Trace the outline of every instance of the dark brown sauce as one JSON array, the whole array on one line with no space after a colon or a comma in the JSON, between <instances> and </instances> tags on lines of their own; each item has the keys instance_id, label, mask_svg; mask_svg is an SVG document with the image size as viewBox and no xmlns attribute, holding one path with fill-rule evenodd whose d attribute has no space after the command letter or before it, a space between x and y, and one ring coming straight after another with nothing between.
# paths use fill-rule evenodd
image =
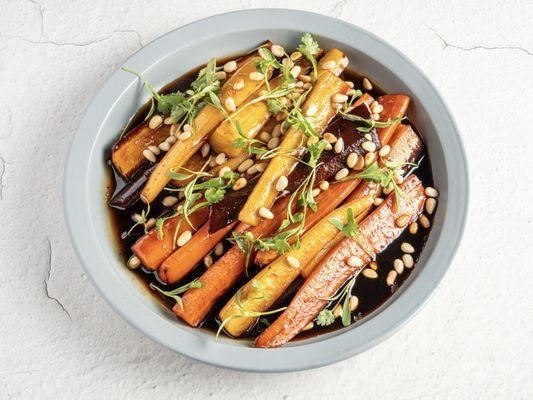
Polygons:
<instances>
[{"instance_id":1,"label":"dark brown sauce","mask_svg":"<svg viewBox=\"0 0 533 400\"><path fill-rule=\"evenodd\" d=\"M375 259L378 265L378 279L369 279L362 276L357 278L351 293L359 298L359 304L352 321L359 321L376 310L389 299L394 292L405 282L416 267L416 263L428 238L430 229L424 229L419 225L418 233L413 235L407 230ZM144 233L142 227L137 227L130 236L122 240L122 234L130 229L133 224L131 217L133 213L140 213L144 206L138 202L128 209L124 211L108 207L110 220L111 231L117 250L124 261L125 268L128 259L132 253L130 248ZM177 285L164 285L158 278L155 272L142 268L132 271L146 290L165 307L172 308L174 301L160 295L149 288L150 284L156 284L166 290L170 290L202 275L206 267L201 263ZM395 285L391 288L385 282L386 275L392 268L394 259L401 258L400 244L406 240L415 247L416 251L413 255L415 265L412 269L405 268L403 273L398 275ZM249 272L251 277L245 277L214 306L201 328L216 332L220 324L216 317L225 303L233 296L234 292L259 271L258 267L252 266ZM430 161L424 149L419 165L413 169L412 173L417 175L425 186L433 186L433 180ZM161 89L161 93L187 89L201 67L199 67L166 85ZM109 165L109 175L105 190L105 199L106 203L126 182ZM312 329L301 333L296 340L312 337L335 330L343 326L338 317L335 323L327 327L316 326ZM303 283L303 279L299 277L290 286L284 295L272 308L277 308L287 305L294 294ZM247 340L257 335L278 316L272 315L261 319L243 338ZM148 105L144 105L129 121L125 132L143 121L148 109ZM168 212L158 199L152 203L151 217L158 217ZM348 69L341 75L344 79L353 81L357 84L362 82L362 75ZM375 84L370 94L375 98L386 93ZM224 239L225 251L232 245ZM410 121L403 121L412 125L416 129Z\"/></svg>"}]
</instances>

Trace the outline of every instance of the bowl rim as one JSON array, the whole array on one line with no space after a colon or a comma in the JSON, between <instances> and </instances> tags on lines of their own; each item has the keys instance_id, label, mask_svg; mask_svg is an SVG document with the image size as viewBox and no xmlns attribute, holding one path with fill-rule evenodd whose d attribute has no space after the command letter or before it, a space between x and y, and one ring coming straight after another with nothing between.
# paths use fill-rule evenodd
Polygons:
<instances>
[{"instance_id":1,"label":"bowl rim","mask_svg":"<svg viewBox=\"0 0 533 400\"><path fill-rule=\"evenodd\" d=\"M89 159L93 144L96 138L97 126L103 122L95 119L94 115L106 115L98 106L104 95L116 84L117 72L112 73L94 96L84 112L77 130L72 139L64 171L63 192L64 213L71 241L84 270L94 286L111 306L131 325L154 341L185 356L211 365L244 371L263 372L285 372L316 368L351 357L376 345L392 335L417 313L436 290L452 262L462 238L468 213L469 193L468 167L464 147L456 124L447 106L436 88L426 75L405 55L375 35L350 23L312 12L289 9L263 8L227 12L189 23L165 34L138 50L123 63L134 63L149 68L151 60L142 60L143 54L160 50L162 41L196 35L208 32L211 24L228 26L226 34L234 32L234 26L237 22L240 30L245 28L254 29L258 24L263 29L283 29L288 21L296 21L300 24L313 27L312 32L325 37L335 37L336 30L341 28L367 40L394 58L419 78L439 106L448 128L447 133L457 154L458 165L447 165L447 172L451 167L460 173L454 176L454 189L461 195L451 199L456 224L446 224L447 231L443 229L432 253L440 246L440 250L445 253L445 260L433 260L432 270L426 274L417 276L407 290L383 311L365 318L366 322L355 329L347 330L325 340L274 349L259 349L235 345L226 340L213 344L208 340L183 329L176 329L176 325L164 320L159 315L141 312L139 301L121 288L112 286L97 261L102 261L95 250L100 244L97 238L89 235L84 224L88 219L88 210L80 205L80 195L85 189L83 179L79 179L88 167L84 161ZM83 137L84 132L92 133L94 137ZM448 235L445 244L442 239L443 235Z\"/></svg>"}]
</instances>

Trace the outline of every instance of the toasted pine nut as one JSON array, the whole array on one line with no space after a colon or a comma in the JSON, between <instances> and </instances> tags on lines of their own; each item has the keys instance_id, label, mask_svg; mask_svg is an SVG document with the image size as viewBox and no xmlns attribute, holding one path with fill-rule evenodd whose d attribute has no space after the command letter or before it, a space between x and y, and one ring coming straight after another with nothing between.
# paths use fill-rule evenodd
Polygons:
<instances>
[{"instance_id":1,"label":"toasted pine nut","mask_svg":"<svg viewBox=\"0 0 533 400\"><path fill-rule=\"evenodd\" d=\"M246 186L247 182L247 181L244 177L240 177L242 178L237 179L233 186L232 187L233 190L239 190Z\"/></svg>"},{"instance_id":2,"label":"toasted pine nut","mask_svg":"<svg viewBox=\"0 0 533 400\"><path fill-rule=\"evenodd\" d=\"M420 215L419 220L418 220L421 226L426 229L430 227L431 225L430 221L424 214Z\"/></svg>"},{"instance_id":3,"label":"toasted pine nut","mask_svg":"<svg viewBox=\"0 0 533 400\"><path fill-rule=\"evenodd\" d=\"M371 103L370 108L372 113L378 114L382 112L383 111L383 107L379 102L375 101Z\"/></svg>"},{"instance_id":4,"label":"toasted pine nut","mask_svg":"<svg viewBox=\"0 0 533 400\"><path fill-rule=\"evenodd\" d=\"M261 73L256 71L249 73L249 79L255 81L260 81L264 79L264 75Z\"/></svg>"},{"instance_id":5,"label":"toasted pine nut","mask_svg":"<svg viewBox=\"0 0 533 400\"><path fill-rule=\"evenodd\" d=\"M319 188L315 188L312 190L312 194L313 198L319 195L321 191L321 189Z\"/></svg>"},{"instance_id":6,"label":"toasted pine nut","mask_svg":"<svg viewBox=\"0 0 533 400\"><path fill-rule=\"evenodd\" d=\"M270 133L264 131L260 133L259 138L260 140L264 142L268 142L271 138L271 137Z\"/></svg>"},{"instance_id":7,"label":"toasted pine nut","mask_svg":"<svg viewBox=\"0 0 533 400\"><path fill-rule=\"evenodd\" d=\"M352 313L357 309L359 302L358 297L353 295L351 295L349 299L349 309Z\"/></svg>"},{"instance_id":8,"label":"toasted pine nut","mask_svg":"<svg viewBox=\"0 0 533 400\"><path fill-rule=\"evenodd\" d=\"M332 97L333 102L338 103L343 103L347 101L348 100L348 96L344 94L338 93L336 95L335 93Z\"/></svg>"},{"instance_id":9,"label":"toasted pine nut","mask_svg":"<svg viewBox=\"0 0 533 400\"><path fill-rule=\"evenodd\" d=\"M158 145L159 149L166 152L167 151L170 149L170 144L167 142L165 141L163 142Z\"/></svg>"},{"instance_id":10,"label":"toasted pine nut","mask_svg":"<svg viewBox=\"0 0 533 400\"><path fill-rule=\"evenodd\" d=\"M395 221L396 226L400 228L406 227L409 222L410 218L411 217L407 214L402 214L404 215L400 215Z\"/></svg>"},{"instance_id":11,"label":"toasted pine nut","mask_svg":"<svg viewBox=\"0 0 533 400\"><path fill-rule=\"evenodd\" d=\"M225 80L227 77L227 75L225 71L218 71L214 73L217 80Z\"/></svg>"},{"instance_id":12,"label":"toasted pine nut","mask_svg":"<svg viewBox=\"0 0 533 400\"><path fill-rule=\"evenodd\" d=\"M332 312L335 318L337 318L341 316L342 314L342 306L339 304L337 304L333 310Z\"/></svg>"},{"instance_id":13,"label":"toasted pine nut","mask_svg":"<svg viewBox=\"0 0 533 400\"><path fill-rule=\"evenodd\" d=\"M211 148L209 143L208 142L204 144L203 144L201 148L201 154L203 158L207 157L207 156L209 153Z\"/></svg>"},{"instance_id":14,"label":"toasted pine nut","mask_svg":"<svg viewBox=\"0 0 533 400\"><path fill-rule=\"evenodd\" d=\"M300 74L298 77L299 80L305 83L311 83L312 81L312 80L311 76L307 75Z\"/></svg>"},{"instance_id":15,"label":"toasted pine nut","mask_svg":"<svg viewBox=\"0 0 533 400\"><path fill-rule=\"evenodd\" d=\"M387 185L387 186L383 188L383 194L388 195L394 190L394 186L391 184Z\"/></svg>"},{"instance_id":16,"label":"toasted pine nut","mask_svg":"<svg viewBox=\"0 0 533 400\"><path fill-rule=\"evenodd\" d=\"M330 185L328 181L322 181L321 183L320 181L319 188L323 191L325 191L329 189L329 185Z\"/></svg>"},{"instance_id":17,"label":"toasted pine nut","mask_svg":"<svg viewBox=\"0 0 533 400\"><path fill-rule=\"evenodd\" d=\"M377 207L377 206L381 205L384 201L384 199L380 197L376 197L374 200L373 204Z\"/></svg>"},{"instance_id":18,"label":"toasted pine nut","mask_svg":"<svg viewBox=\"0 0 533 400\"><path fill-rule=\"evenodd\" d=\"M159 147L153 145L149 145L151 146L148 146L148 150L149 150L156 155L159 155L161 151L159 148Z\"/></svg>"},{"instance_id":19,"label":"toasted pine nut","mask_svg":"<svg viewBox=\"0 0 533 400\"><path fill-rule=\"evenodd\" d=\"M242 173L248 170L254 163L255 162L251 159L247 159L241 163L238 167L238 172Z\"/></svg>"},{"instance_id":20,"label":"toasted pine nut","mask_svg":"<svg viewBox=\"0 0 533 400\"><path fill-rule=\"evenodd\" d=\"M403 254L402 256L402 260L406 268L412 268L414 265L414 260L411 254Z\"/></svg>"},{"instance_id":21,"label":"toasted pine nut","mask_svg":"<svg viewBox=\"0 0 533 400\"><path fill-rule=\"evenodd\" d=\"M279 177L276 184L276 191L280 192L284 190L285 190L288 185L288 180L286 176L283 175Z\"/></svg>"},{"instance_id":22,"label":"toasted pine nut","mask_svg":"<svg viewBox=\"0 0 533 400\"><path fill-rule=\"evenodd\" d=\"M417 222L412 222L409 226L409 232L414 235L418 232L418 226Z\"/></svg>"},{"instance_id":23,"label":"toasted pine nut","mask_svg":"<svg viewBox=\"0 0 533 400\"><path fill-rule=\"evenodd\" d=\"M348 258L346 263L351 267L355 267L354 268L363 266L363 262L359 257L355 256L352 256Z\"/></svg>"},{"instance_id":24,"label":"toasted pine nut","mask_svg":"<svg viewBox=\"0 0 533 400\"><path fill-rule=\"evenodd\" d=\"M369 79L365 77L364 79L363 77L363 86L365 90L369 91L373 89L373 87Z\"/></svg>"},{"instance_id":25,"label":"toasted pine nut","mask_svg":"<svg viewBox=\"0 0 533 400\"><path fill-rule=\"evenodd\" d=\"M335 180L340 180L348 176L349 172L347 168L344 168L340 170L335 174Z\"/></svg>"},{"instance_id":26,"label":"toasted pine nut","mask_svg":"<svg viewBox=\"0 0 533 400\"><path fill-rule=\"evenodd\" d=\"M281 56L282 58L285 53L285 51L283 47L279 45L273 44L270 49L270 50L274 56L280 58Z\"/></svg>"},{"instance_id":27,"label":"toasted pine nut","mask_svg":"<svg viewBox=\"0 0 533 400\"><path fill-rule=\"evenodd\" d=\"M295 78L299 77L298 76L301 72L301 67L297 65L296 65L291 69L290 74Z\"/></svg>"},{"instance_id":28,"label":"toasted pine nut","mask_svg":"<svg viewBox=\"0 0 533 400\"><path fill-rule=\"evenodd\" d=\"M364 141L361 146L365 151L369 152L373 152L376 150L376 146L374 142L370 141Z\"/></svg>"},{"instance_id":29,"label":"toasted pine nut","mask_svg":"<svg viewBox=\"0 0 533 400\"><path fill-rule=\"evenodd\" d=\"M273 137L268 141L267 146L268 149L271 150L279 146L280 140L280 138L278 137Z\"/></svg>"},{"instance_id":30,"label":"toasted pine nut","mask_svg":"<svg viewBox=\"0 0 533 400\"><path fill-rule=\"evenodd\" d=\"M171 145L175 143L177 139L176 136L171 135L167 137L165 141Z\"/></svg>"},{"instance_id":31,"label":"toasted pine nut","mask_svg":"<svg viewBox=\"0 0 533 400\"><path fill-rule=\"evenodd\" d=\"M223 67L223 69L226 73L230 73L235 71L237 69L237 65L236 61L232 60L227 62L226 62Z\"/></svg>"},{"instance_id":32,"label":"toasted pine nut","mask_svg":"<svg viewBox=\"0 0 533 400\"><path fill-rule=\"evenodd\" d=\"M150 129L153 129L151 130L158 128L163 122L163 117L160 115L155 115L151 117L148 124Z\"/></svg>"},{"instance_id":33,"label":"toasted pine nut","mask_svg":"<svg viewBox=\"0 0 533 400\"><path fill-rule=\"evenodd\" d=\"M327 142L331 144L333 144L337 141L337 137L331 133L327 132L323 134L323 139Z\"/></svg>"},{"instance_id":34,"label":"toasted pine nut","mask_svg":"<svg viewBox=\"0 0 533 400\"><path fill-rule=\"evenodd\" d=\"M362 272L363 276L370 279L374 279L378 278L378 273L374 270L369 268L365 268Z\"/></svg>"},{"instance_id":35,"label":"toasted pine nut","mask_svg":"<svg viewBox=\"0 0 533 400\"><path fill-rule=\"evenodd\" d=\"M127 266L128 268L133 270L139 268L141 264L141 260L135 255L133 255L128 259L127 264Z\"/></svg>"},{"instance_id":36,"label":"toasted pine nut","mask_svg":"<svg viewBox=\"0 0 533 400\"><path fill-rule=\"evenodd\" d=\"M438 192L435 188L429 186L425 188L425 194L429 197L435 198L438 197L439 193Z\"/></svg>"},{"instance_id":37,"label":"toasted pine nut","mask_svg":"<svg viewBox=\"0 0 533 400\"><path fill-rule=\"evenodd\" d=\"M353 88L354 88L355 84L354 86L354 82L350 81L344 81L344 82L348 87Z\"/></svg>"},{"instance_id":38,"label":"toasted pine nut","mask_svg":"<svg viewBox=\"0 0 533 400\"><path fill-rule=\"evenodd\" d=\"M344 142L343 138L339 138L336 142L334 146L334 149L335 153L341 153L344 149Z\"/></svg>"},{"instance_id":39,"label":"toasted pine nut","mask_svg":"<svg viewBox=\"0 0 533 400\"><path fill-rule=\"evenodd\" d=\"M171 207L177 203L178 202L178 198L174 196L167 196L163 198L162 203L165 207Z\"/></svg>"},{"instance_id":40,"label":"toasted pine nut","mask_svg":"<svg viewBox=\"0 0 533 400\"><path fill-rule=\"evenodd\" d=\"M226 166L222 167L219 171L218 176L220 177L224 177L224 176L227 172L231 172L231 168L229 166Z\"/></svg>"},{"instance_id":41,"label":"toasted pine nut","mask_svg":"<svg viewBox=\"0 0 533 400\"><path fill-rule=\"evenodd\" d=\"M406 253L410 253L411 254L415 252L415 250L413 246L409 243L407 242L403 242L401 245L401 250Z\"/></svg>"},{"instance_id":42,"label":"toasted pine nut","mask_svg":"<svg viewBox=\"0 0 533 400\"><path fill-rule=\"evenodd\" d=\"M224 250L224 246L222 242L219 242L215 247L214 252L216 256L221 256L223 254Z\"/></svg>"},{"instance_id":43,"label":"toasted pine nut","mask_svg":"<svg viewBox=\"0 0 533 400\"><path fill-rule=\"evenodd\" d=\"M220 153L216 156L215 160L218 165L221 165L225 163L226 161L226 157L225 153Z\"/></svg>"},{"instance_id":44,"label":"toasted pine nut","mask_svg":"<svg viewBox=\"0 0 533 400\"><path fill-rule=\"evenodd\" d=\"M287 262L291 267L296 269L300 267L300 263L298 259L292 256L287 256L286 259Z\"/></svg>"},{"instance_id":45,"label":"toasted pine nut","mask_svg":"<svg viewBox=\"0 0 533 400\"><path fill-rule=\"evenodd\" d=\"M359 155L358 154L357 159L355 166L352 168L357 171L358 171L363 169L365 165L365 159L363 156Z\"/></svg>"},{"instance_id":46,"label":"toasted pine nut","mask_svg":"<svg viewBox=\"0 0 533 400\"><path fill-rule=\"evenodd\" d=\"M157 161L156 157L153 152L148 149L145 149L142 153L144 157L150 161L150 162L154 163Z\"/></svg>"},{"instance_id":47,"label":"toasted pine nut","mask_svg":"<svg viewBox=\"0 0 533 400\"><path fill-rule=\"evenodd\" d=\"M298 51L296 51L292 53L291 52L290 59L293 61L295 61L302 57L302 53Z\"/></svg>"},{"instance_id":48,"label":"toasted pine nut","mask_svg":"<svg viewBox=\"0 0 533 400\"><path fill-rule=\"evenodd\" d=\"M139 223L143 221L143 217L139 214L137 213L133 213L131 217L134 222Z\"/></svg>"},{"instance_id":49,"label":"toasted pine nut","mask_svg":"<svg viewBox=\"0 0 533 400\"><path fill-rule=\"evenodd\" d=\"M432 199L431 197L426 200L425 205L426 212L430 215L434 213L437 203L437 202L433 197Z\"/></svg>"},{"instance_id":50,"label":"toasted pine nut","mask_svg":"<svg viewBox=\"0 0 533 400\"><path fill-rule=\"evenodd\" d=\"M391 149L389 145L384 145L379 151L379 156L383 158L384 157L388 155L390 153Z\"/></svg>"},{"instance_id":51,"label":"toasted pine nut","mask_svg":"<svg viewBox=\"0 0 533 400\"><path fill-rule=\"evenodd\" d=\"M274 217L273 213L268 209L264 207L261 207L259 210L259 215L264 218L267 219L273 219Z\"/></svg>"},{"instance_id":52,"label":"toasted pine nut","mask_svg":"<svg viewBox=\"0 0 533 400\"><path fill-rule=\"evenodd\" d=\"M389 286L393 286L397 277L398 274L397 273L395 270L391 270L387 275L386 280L387 285Z\"/></svg>"},{"instance_id":53,"label":"toasted pine nut","mask_svg":"<svg viewBox=\"0 0 533 400\"><path fill-rule=\"evenodd\" d=\"M258 172L262 172L266 169L267 165L266 163L258 163L260 164L256 164L256 168Z\"/></svg>"},{"instance_id":54,"label":"toasted pine nut","mask_svg":"<svg viewBox=\"0 0 533 400\"><path fill-rule=\"evenodd\" d=\"M190 230L186 230L178 237L177 242L177 246L181 247L183 246L191 239L192 235L191 231Z\"/></svg>"},{"instance_id":55,"label":"toasted pine nut","mask_svg":"<svg viewBox=\"0 0 533 400\"><path fill-rule=\"evenodd\" d=\"M166 125L171 125L175 123L175 122L174 118L170 116L170 117L165 118L163 122Z\"/></svg>"},{"instance_id":56,"label":"toasted pine nut","mask_svg":"<svg viewBox=\"0 0 533 400\"><path fill-rule=\"evenodd\" d=\"M402 260L400 259L395 259L393 263L394 268L395 270L398 274L402 274L404 270L404 264Z\"/></svg>"},{"instance_id":57,"label":"toasted pine nut","mask_svg":"<svg viewBox=\"0 0 533 400\"><path fill-rule=\"evenodd\" d=\"M245 85L245 83L244 79L240 78L236 80L236 81L233 85L233 89L238 90L243 89Z\"/></svg>"},{"instance_id":58,"label":"toasted pine nut","mask_svg":"<svg viewBox=\"0 0 533 400\"><path fill-rule=\"evenodd\" d=\"M170 132L169 132L171 136L176 136L178 132L177 133L179 125L177 124L173 124L172 126L171 124Z\"/></svg>"},{"instance_id":59,"label":"toasted pine nut","mask_svg":"<svg viewBox=\"0 0 533 400\"><path fill-rule=\"evenodd\" d=\"M206 267L206 268L210 268L211 267L213 263L213 259L211 255L206 255L203 260Z\"/></svg>"},{"instance_id":60,"label":"toasted pine nut","mask_svg":"<svg viewBox=\"0 0 533 400\"><path fill-rule=\"evenodd\" d=\"M184 141L188 139L192 136L192 132L190 131L185 131L179 135L179 139L182 141Z\"/></svg>"}]
</instances>

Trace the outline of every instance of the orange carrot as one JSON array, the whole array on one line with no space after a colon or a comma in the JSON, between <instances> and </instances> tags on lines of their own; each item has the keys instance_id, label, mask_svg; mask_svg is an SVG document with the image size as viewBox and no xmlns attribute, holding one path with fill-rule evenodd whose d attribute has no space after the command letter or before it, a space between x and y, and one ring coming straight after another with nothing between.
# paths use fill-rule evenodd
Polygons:
<instances>
[{"instance_id":1,"label":"orange carrot","mask_svg":"<svg viewBox=\"0 0 533 400\"><path fill-rule=\"evenodd\" d=\"M189 273L233 228L238 223L235 222L211 234L209 232L209 223L207 222L196 232L186 244L178 249L173 253L162 263L158 269L158 275L163 282L170 284L176 283Z\"/></svg>"},{"instance_id":2,"label":"orange carrot","mask_svg":"<svg viewBox=\"0 0 533 400\"><path fill-rule=\"evenodd\" d=\"M290 340L304 329L328 303L327 299L332 297L351 277L359 273L378 253L382 251L395 239L402 233L406 226L398 227L396 221L400 216L407 215L410 221L415 220L422 211L426 197L424 193L424 187L418 178L413 175L400 185L401 189L410 197L411 201L404 201L399 204L396 211L393 210L393 196L390 196L360 224L358 238L346 238L335 247L328 254L315 269L296 294L287 308L255 341L255 346L268 348L281 346ZM358 257L362 262L360 266L351 266L345 261L351 256Z\"/></svg>"},{"instance_id":3,"label":"orange carrot","mask_svg":"<svg viewBox=\"0 0 533 400\"><path fill-rule=\"evenodd\" d=\"M142 263L146 268L154 270L175 250L174 241L182 233L187 230L195 230L185 221L181 222L183 217L179 215L175 217L167 219L163 224L162 232L164 237L160 237L156 229L152 229L149 233L143 236L132 246L132 250L140 259ZM194 227L198 228L207 221L208 215L208 208L203 208L190 215L189 219Z\"/></svg>"},{"instance_id":4,"label":"orange carrot","mask_svg":"<svg viewBox=\"0 0 533 400\"><path fill-rule=\"evenodd\" d=\"M379 97L377 100L384 108L380 115L380 121L383 122L397 118L402 118L407 110L410 100L409 96L398 94L388 94ZM378 129L378 136L382 145L388 143L400 123L399 119L397 122L385 128Z\"/></svg>"}]
</instances>

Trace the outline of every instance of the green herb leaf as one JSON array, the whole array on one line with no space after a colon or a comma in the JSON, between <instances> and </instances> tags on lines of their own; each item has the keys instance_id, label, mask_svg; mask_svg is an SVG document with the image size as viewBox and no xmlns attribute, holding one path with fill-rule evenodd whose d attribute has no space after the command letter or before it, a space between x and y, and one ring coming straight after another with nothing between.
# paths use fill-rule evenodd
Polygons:
<instances>
[{"instance_id":1,"label":"green herb leaf","mask_svg":"<svg viewBox=\"0 0 533 400\"><path fill-rule=\"evenodd\" d=\"M347 208L347 224L345 225L339 220L335 218L328 219L330 220L328 221L343 233L345 237L354 237L358 236L358 226L355 221L352 208Z\"/></svg>"},{"instance_id":2,"label":"green herb leaf","mask_svg":"<svg viewBox=\"0 0 533 400\"><path fill-rule=\"evenodd\" d=\"M320 326L328 326L334 323L335 319L335 318L331 310L327 309L323 309L318 315L316 319L316 324Z\"/></svg>"},{"instance_id":3,"label":"green herb leaf","mask_svg":"<svg viewBox=\"0 0 533 400\"><path fill-rule=\"evenodd\" d=\"M181 309L183 310L183 305L181 297L179 295L193 288L203 288L204 284L197 279L195 279L187 284L179 287L170 291L166 291L160 288L151 282L150 288L157 291L163 295L167 297L171 298L175 300L177 304L179 304Z\"/></svg>"},{"instance_id":4,"label":"green herb leaf","mask_svg":"<svg viewBox=\"0 0 533 400\"><path fill-rule=\"evenodd\" d=\"M300 45L298 46L296 50L302 53L311 63L313 67L313 74L316 79L318 73L317 62L315 57L319 51L319 45L313 38L309 33L306 33L302 36Z\"/></svg>"}]
</instances>

